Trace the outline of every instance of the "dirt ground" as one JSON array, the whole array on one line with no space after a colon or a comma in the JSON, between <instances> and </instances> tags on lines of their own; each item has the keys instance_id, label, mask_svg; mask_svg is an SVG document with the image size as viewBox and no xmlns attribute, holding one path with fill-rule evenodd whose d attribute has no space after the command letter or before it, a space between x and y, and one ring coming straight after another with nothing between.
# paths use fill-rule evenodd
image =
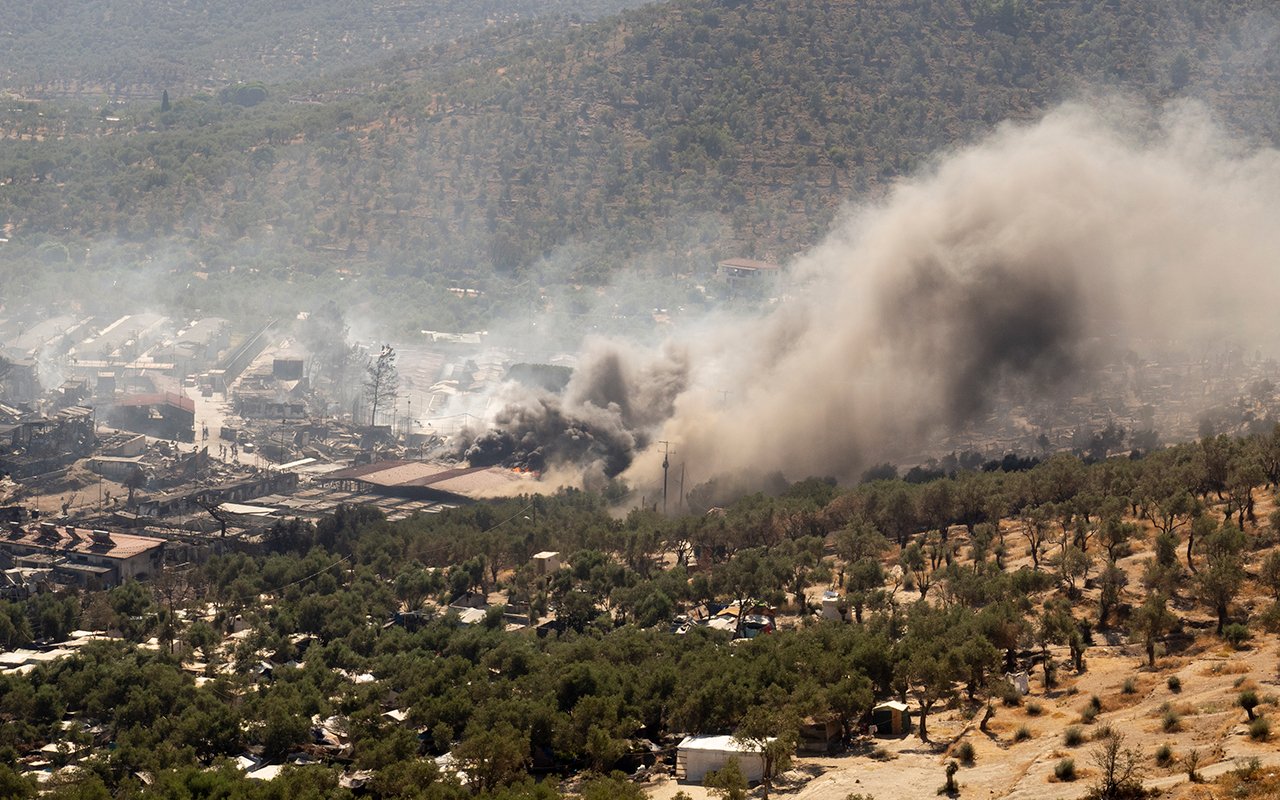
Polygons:
<instances>
[{"instance_id":1,"label":"dirt ground","mask_svg":"<svg viewBox=\"0 0 1280 800\"><path fill-rule=\"evenodd\" d=\"M1271 702L1257 711L1275 713L1280 687L1277 677L1277 650L1273 642L1241 652L1223 648L1215 637L1206 637L1187 654L1158 660L1156 671L1147 671L1138 648L1097 646L1087 652L1087 671L1079 676L1060 670L1058 687L1046 694L1039 673L1032 676L1031 691L1021 707L998 706L987 735L976 729L982 708L957 708L930 715L928 723L934 746L924 744L914 735L879 739L852 756L795 758L791 769L776 786L772 796L794 800L841 800L857 792L881 799L932 797L945 780L944 767L955 744L966 739L975 747L975 760L958 771L959 796L1027 800L1081 798L1099 774L1090 757L1100 747L1094 739L1108 727L1123 734L1125 746L1137 750L1145 786L1164 790L1161 797L1186 800L1197 787L1189 783L1182 759L1192 750L1200 752L1199 775L1210 780L1255 757L1265 766L1280 766L1279 730L1269 742L1255 742L1248 737L1245 712L1234 704L1237 693L1249 687ZM645 787L650 798L668 800L681 790L697 800L711 796L705 788L666 778ZM1072 782L1056 781L1053 767L1063 758L1073 758L1078 778ZM1092 724L1083 724L1080 713L1094 694L1101 700L1103 710ZM1065 745L1063 733L1071 725L1080 725L1086 741L1075 747ZM1154 752L1165 743L1175 752L1172 765L1157 767ZM1163 718L1168 706L1181 716L1179 730L1165 732ZM1169 689L1168 678L1175 675L1182 681L1179 693ZM1128 695L1122 690L1129 677L1136 681L1136 691ZM1015 743L1015 734L1025 725L1031 737ZM869 751L877 744L885 751L876 758Z\"/></svg>"},{"instance_id":2,"label":"dirt ground","mask_svg":"<svg viewBox=\"0 0 1280 800\"><path fill-rule=\"evenodd\" d=\"M843 800L851 794L869 795L877 800L933 797L945 781L944 766L960 741L971 741L976 752L973 764L962 764L957 776L961 798L999 798L1003 800L1070 800L1084 796L1099 775L1092 756L1099 748L1099 732L1109 728L1122 734L1125 747L1135 749L1144 785L1170 800L1198 800L1212 796L1207 785L1189 782L1184 758L1193 751L1199 756L1197 776L1209 782L1255 758L1265 767L1280 767L1280 723L1266 742L1249 739L1246 713L1235 704L1240 691L1253 688L1263 703L1255 712L1280 720L1280 647L1274 636L1258 635L1245 650L1235 651L1213 634L1212 616L1194 600L1189 583L1173 609L1196 640L1157 661L1155 670L1147 669L1141 646L1129 644L1124 634L1095 632L1094 643L1086 652L1086 672L1077 676L1069 668L1066 648L1051 651L1058 666L1058 686L1046 692L1040 670L1031 673L1031 691L1020 707L997 706L986 735L977 729L984 707L964 704L929 715L928 726L934 745L923 744L916 735L864 742L854 753L837 757L800 757L776 785L771 796L791 800ZM1131 554L1117 562L1131 580L1124 600L1138 603L1145 594L1139 587L1143 562L1150 557L1154 530L1142 522ZM663 778L644 787L651 798L667 800L682 790L696 800L712 797L704 787ZM1031 564L1016 522L1006 522L1010 570ZM1065 783L1054 778L1054 766L1065 757L1074 760L1077 779ZM1235 608L1259 610L1270 600L1247 588ZM1091 589L1079 600L1077 616L1096 618L1096 589ZM1269 493L1258 491L1257 517L1263 521L1276 505ZM1080 713L1095 695L1103 707L1092 723L1085 724ZM1079 725L1085 741L1072 748L1063 741L1066 728ZM1266 550L1248 552L1245 569L1254 577ZM1171 764L1157 766L1154 752L1164 744L1174 751ZM1171 709L1180 719L1175 730L1165 731L1164 716ZM900 590L897 601L908 605L920 595ZM809 601L817 603L825 586L811 587ZM1173 675L1181 681L1180 692L1168 686ZM1024 726L1031 737L1014 740ZM1133 693L1123 691L1127 680L1133 679ZM1245 530L1255 536L1260 529L1249 524Z\"/></svg>"}]
</instances>

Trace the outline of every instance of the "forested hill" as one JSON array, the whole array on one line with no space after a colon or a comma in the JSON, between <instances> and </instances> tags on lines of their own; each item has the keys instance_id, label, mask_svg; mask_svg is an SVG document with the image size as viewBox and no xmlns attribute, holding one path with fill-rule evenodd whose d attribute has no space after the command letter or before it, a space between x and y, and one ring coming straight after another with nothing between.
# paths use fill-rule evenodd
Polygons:
<instances>
[{"instance_id":1,"label":"forested hill","mask_svg":"<svg viewBox=\"0 0 1280 800\"><path fill-rule=\"evenodd\" d=\"M49 95L81 95L93 92L157 98L163 89L218 88L233 81L272 81L309 77L375 61L397 52L411 53L426 45L450 40L499 25L546 15L579 15L592 19L639 3L622 0L345 0L218 0L212 3L183 0L46 0L36 3L0 0L0 89Z\"/></svg>"},{"instance_id":2,"label":"forested hill","mask_svg":"<svg viewBox=\"0 0 1280 800\"><path fill-rule=\"evenodd\" d=\"M1027 119L1083 87L1116 88L1157 101L1186 93L1207 99L1232 126L1270 139L1280 128L1280 62L1268 3L1252 0L1018 2L1014 0L782 0L766 3L673 0L586 25L516 27L509 31L501 55L477 60L463 45L439 46L359 74L300 105L272 87L249 108L232 93L175 97L172 110L161 112L156 102L86 119L37 114L50 108L21 104L3 112L7 144L0 154L0 221L9 224L5 260L27 258L47 238L102 237L188 249L207 272L257 259L264 271L324 271L337 260L379 274L491 286L554 253L573 280L602 280L639 252L660 268L682 271L722 253L782 258L817 241L842 200L873 193L939 149L976 136L1004 119Z\"/></svg>"}]
</instances>

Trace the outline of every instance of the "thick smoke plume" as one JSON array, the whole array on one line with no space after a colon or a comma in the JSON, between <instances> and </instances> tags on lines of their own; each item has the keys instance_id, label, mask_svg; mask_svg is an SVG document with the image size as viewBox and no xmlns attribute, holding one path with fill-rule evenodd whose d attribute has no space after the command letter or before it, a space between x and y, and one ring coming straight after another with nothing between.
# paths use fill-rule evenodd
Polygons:
<instances>
[{"instance_id":1,"label":"thick smoke plume","mask_svg":"<svg viewBox=\"0 0 1280 800\"><path fill-rule=\"evenodd\" d=\"M1276 267L1280 262L1280 158L1274 150L1235 145L1197 104L1182 104L1151 114L1111 101L1063 106L1032 125L1004 125L983 142L939 157L928 171L896 187L880 205L850 210L825 242L789 266L789 294L768 315L749 319L715 319L697 331L681 331L682 346L651 355L629 349L597 350L579 372L562 404L547 399L507 409L494 433L474 444L473 453L522 453L547 464L587 461L643 487L660 478L662 455L651 443L666 440L699 481L720 475L781 471L791 477L820 474L853 479L870 463L916 453L930 438L988 413L996 399L1087 391L1095 366L1140 340L1191 350L1197 342L1231 337L1265 349L1275 342Z\"/></svg>"},{"instance_id":2,"label":"thick smoke plume","mask_svg":"<svg viewBox=\"0 0 1280 800\"><path fill-rule=\"evenodd\" d=\"M672 416L674 399L687 387L688 368L684 351L671 345L655 356L624 345L598 342L588 352L562 395L541 390L519 389L495 418L493 429L480 434L468 434L461 437L459 453L475 466L506 464L540 472L568 464L581 466L587 483L616 476L630 466L635 453L650 445L649 433Z\"/></svg>"}]
</instances>

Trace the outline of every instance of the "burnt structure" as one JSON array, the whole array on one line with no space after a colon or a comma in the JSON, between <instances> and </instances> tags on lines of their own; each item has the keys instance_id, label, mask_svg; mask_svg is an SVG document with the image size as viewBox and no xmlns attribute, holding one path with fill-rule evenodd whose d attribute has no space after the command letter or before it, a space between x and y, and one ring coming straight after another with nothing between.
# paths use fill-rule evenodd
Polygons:
<instances>
[{"instance_id":1,"label":"burnt structure","mask_svg":"<svg viewBox=\"0 0 1280 800\"><path fill-rule=\"evenodd\" d=\"M117 399L107 417L115 427L160 438L186 442L194 442L195 403L183 394L173 392L152 393L127 395Z\"/></svg>"},{"instance_id":2,"label":"burnt structure","mask_svg":"<svg viewBox=\"0 0 1280 800\"><path fill-rule=\"evenodd\" d=\"M165 541L155 538L44 523L25 525L15 522L9 524L0 539L0 557L13 567L49 569L57 581L95 588L110 588L130 579L145 579L155 576L163 569Z\"/></svg>"},{"instance_id":3,"label":"burnt structure","mask_svg":"<svg viewBox=\"0 0 1280 800\"><path fill-rule=\"evenodd\" d=\"M0 471L16 479L28 478L58 470L91 453L96 445L94 410L81 405L60 410L51 416L22 419L14 423L0 426Z\"/></svg>"}]
</instances>

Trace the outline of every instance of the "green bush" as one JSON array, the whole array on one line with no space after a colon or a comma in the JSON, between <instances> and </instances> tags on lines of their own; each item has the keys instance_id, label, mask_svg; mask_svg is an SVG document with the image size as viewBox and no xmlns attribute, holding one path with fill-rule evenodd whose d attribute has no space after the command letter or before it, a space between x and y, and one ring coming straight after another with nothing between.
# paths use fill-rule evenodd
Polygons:
<instances>
[{"instance_id":1,"label":"green bush","mask_svg":"<svg viewBox=\"0 0 1280 800\"><path fill-rule=\"evenodd\" d=\"M975 749L972 743L968 740L963 740L957 747L955 753L956 757L962 762L966 764L973 764L975 756Z\"/></svg>"},{"instance_id":2,"label":"green bush","mask_svg":"<svg viewBox=\"0 0 1280 800\"><path fill-rule=\"evenodd\" d=\"M1081 720L1086 724L1091 724L1095 721L1098 711L1091 705L1090 705L1081 710Z\"/></svg>"},{"instance_id":3,"label":"green bush","mask_svg":"<svg viewBox=\"0 0 1280 800\"><path fill-rule=\"evenodd\" d=\"M1224 627L1222 635L1224 640L1231 644L1234 648L1239 649L1251 638L1251 634L1247 627L1240 623L1233 623Z\"/></svg>"},{"instance_id":4,"label":"green bush","mask_svg":"<svg viewBox=\"0 0 1280 800\"><path fill-rule=\"evenodd\" d=\"M1258 779L1261 768L1261 760L1257 757L1252 757L1248 759L1238 759L1236 769L1232 770L1232 773L1239 781L1247 783L1252 782Z\"/></svg>"},{"instance_id":5,"label":"green bush","mask_svg":"<svg viewBox=\"0 0 1280 800\"><path fill-rule=\"evenodd\" d=\"M1162 717L1162 729L1166 732L1175 732L1181 730L1181 717L1176 711L1170 709L1165 711Z\"/></svg>"},{"instance_id":6,"label":"green bush","mask_svg":"<svg viewBox=\"0 0 1280 800\"><path fill-rule=\"evenodd\" d=\"M1064 744L1069 747L1074 747L1078 746L1084 742L1085 738L1082 728L1078 726L1070 726L1064 730Z\"/></svg>"},{"instance_id":7,"label":"green bush","mask_svg":"<svg viewBox=\"0 0 1280 800\"><path fill-rule=\"evenodd\" d=\"M1016 742L1020 742L1028 740L1032 738L1032 734L1028 726L1022 724L1015 733L1014 740Z\"/></svg>"},{"instance_id":8,"label":"green bush","mask_svg":"<svg viewBox=\"0 0 1280 800\"><path fill-rule=\"evenodd\" d=\"M1063 758L1056 763L1054 767L1054 774L1057 779L1064 782L1074 781L1077 778L1076 773L1074 759L1070 758Z\"/></svg>"},{"instance_id":9,"label":"green bush","mask_svg":"<svg viewBox=\"0 0 1280 800\"><path fill-rule=\"evenodd\" d=\"M1182 687L1180 678L1175 675L1169 677L1166 683L1169 690L1175 693L1180 693Z\"/></svg>"},{"instance_id":10,"label":"green bush","mask_svg":"<svg viewBox=\"0 0 1280 800\"><path fill-rule=\"evenodd\" d=\"M1269 720L1265 717L1258 717L1251 722L1248 729L1250 738L1255 741L1265 741L1269 739L1270 733L1270 727Z\"/></svg>"},{"instance_id":11,"label":"green bush","mask_svg":"<svg viewBox=\"0 0 1280 800\"><path fill-rule=\"evenodd\" d=\"M1000 690L1000 696L1002 704L1008 707L1016 707L1022 704L1023 700L1023 695L1017 688L1010 683L1005 682Z\"/></svg>"},{"instance_id":12,"label":"green bush","mask_svg":"<svg viewBox=\"0 0 1280 800\"><path fill-rule=\"evenodd\" d=\"M1259 699L1255 690L1244 690L1238 696L1237 701L1237 705L1246 711L1248 719L1252 721L1255 717L1254 710L1259 704Z\"/></svg>"},{"instance_id":13,"label":"green bush","mask_svg":"<svg viewBox=\"0 0 1280 800\"><path fill-rule=\"evenodd\" d=\"M1167 744L1162 744L1155 750L1155 760L1157 764L1162 767L1168 767L1173 761L1173 752L1171 746Z\"/></svg>"},{"instance_id":14,"label":"green bush","mask_svg":"<svg viewBox=\"0 0 1280 800\"><path fill-rule=\"evenodd\" d=\"M1030 716L1039 716L1043 711L1043 707L1041 703L1037 701L1031 701L1026 704L1026 713Z\"/></svg>"},{"instance_id":15,"label":"green bush","mask_svg":"<svg viewBox=\"0 0 1280 800\"><path fill-rule=\"evenodd\" d=\"M1122 693L1128 695L1135 694L1137 690L1136 678L1130 677L1125 680L1122 686Z\"/></svg>"},{"instance_id":16,"label":"green bush","mask_svg":"<svg viewBox=\"0 0 1280 800\"><path fill-rule=\"evenodd\" d=\"M1259 624L1269 633L1280 633L1280 602L1274 602L1264 610L1262 614L1258 617Z\"/></svg>"}]
</instances>

